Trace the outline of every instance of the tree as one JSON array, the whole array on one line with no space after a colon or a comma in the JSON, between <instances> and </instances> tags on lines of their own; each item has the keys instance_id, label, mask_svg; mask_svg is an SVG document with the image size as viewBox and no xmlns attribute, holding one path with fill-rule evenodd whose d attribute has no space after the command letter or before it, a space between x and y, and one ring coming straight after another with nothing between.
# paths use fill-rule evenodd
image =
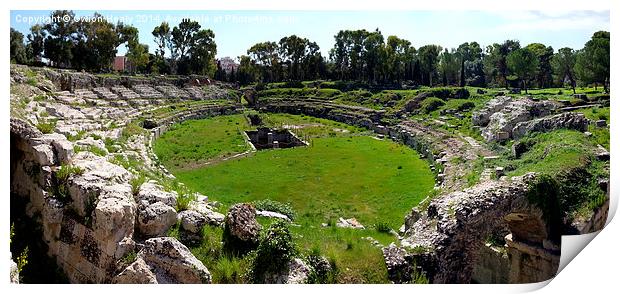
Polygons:
<instances>
[{"instance_id":1,"label":"tree","mask_svg":"<svg viewBox=\"0 0 620 294\"><path fill-rule=\"evenodd\" d=\"M27 35L28 44L27 47L27 51L31 54L30 58L34 62L40 62L44 49L44 42L46 35L45 31L41 25L35 25L30 28L30 34Z\"/></svg>"},{"instance_id":2,"label":"tree","mask_svg":"<svg viewBox=\"0 0 620 294\"><path fill-rule=\"evenodd\" d=\"M520 45L519 41L511 40L507 40L502 44L497 46L497 52L494 53L497 54L495 59L496 63L497 71L501 80L504 84L505 88L508 88L508 80L507 78L509 74L509 69L507 63L507 56L512 52L516 50L520 49Z\"/></svg>"},{"instance_id":3,"label":"tree","mask_svg":"<svg viewBox=\"0 0 620 294\"><path fill-rule=\"evenodd\" d=\"M98 72L107 69L109 69L117 52L117 47L124 41L117 31L115 26L107 22L100 14L95 13L93 19L97 19L97 21L87 21L83 20L76 23L77 32L74 36L74 42L72 50L72 67L79 69L84 69ZM135 29L135 37L131 37L137 40L137 29Z\"/></svg>"},{"instance_id":4,"label":"tree","mask_svg":"<svg viewBox=\"0 0 620 294\"><path fill-rule=\"evenodd\" d=\"M56 10L51 13L51 22L43 26L43 28L47 33L44 43L44 55L50 62L52 66L63 67L71 67L71 61L73 57L72 52L71 53L74 44L73 36L78 30L74 19L75 15L72 11L62 10ZM64 21L65 17L69 21Z\"/></svg>"},{"instance_id":5,"label":"tree","mask_svg":"<svg viewBox=\"0 0 620 294\"><path fill-rule=\"evenodd\" d=\"M570 48L566 47L558 50L558 52L553 56L551 64L557 80L560 84L564 84L564 80L568 80L573 91L573 93L576 93L575 88L576 84L574 67L576 62L576 55L574 50Z\"/></svg>"},{"instance_id":6,"label":"tree","mask_svg":"<svg viewBox=\"0 0 620 294\"><path fill-rule=\"evenodd\" d=\"M444 86L453 85L457 83L457 77L459 73L460 64L459 57L455 49L450 50L449 52L447 48L441 53L439 64L439 69L440 75L443 81Z\"/></svg>"},{"instance_id":7,"label":"tree","mask_svg":"<svg viewBox=\"0 0 620 294\"><path fill-rule=\"evenodd\" d=\"M466 63L476 61L481 59L482 55L482 50L480 46L477 42L473 42L469 43L467 42L460 45L457 49L457 55L460 60L460 86L463 87L466 85L466 80L471 78L471 73L466 71L467 66Z\"/></svg>"},{"instance_id":8,"label":"tree","mask_svg":"<svg viewBox=\"0 0 620 294\"><path fill-rule=\"evenodd\" d=\"M310 42L307 39L298 37L296 35L292 35L288 37L283 37L279 42L278 52L279 52L282 63L287 65L289 72L288 78L294 80L299 80L301 76L299 67L302 60L305 57L307 44Z\"/></svg>"},{"instance_id":9,"label":"tree","mask_svg":"<svg viewBox=\"0 0 620 294\"><path fill-rule=\"evenodd\" d=\"M171 60L173 64L172 68L173 72L178 72L182 74L194 73L213 75L216 69L215 59L214 59L217 49L214 39L214 33L208 29L202 29L198 22L183 18L179 25L173 28L171 34ZM165 29L160 26L160 30L165 33Z\"/></svg>"},{"instance_id":10,"label":"tree","mask_svg":"<svg viewBox=\"0 0 620 294\"><path fill-rule=\"evenodd\" d=\"M420 69L422 76L422 82L424 85L433 86L433 78L437 73L437 67L439 58L439 54L442 50L441 46L435 45L426 45L419 48L418 52L418 56L420 61Z\"/></svg>"},{"instance_id":11,"label":"tree","mask_svg":"<svg viewBox=\"0 0 620 294\"><path fill-rule=\"evenodd\" d=\"M154 40L157 46L158 46L158 50L156 50L156 54L163 59L165 55L166 48L170 48L171 39L172 37L169 25L167 22L163 22L158 26L153 29L152 34L154 36Z\"/></svg>"},{"instance_id":12,"label":"tree","mask_svg":"<svg viewBox=\"0 0 620 294\"><path fill-rule=\"evenodd\" d=\"M525 48L521 48L513 51L507 56L507 63L508 69L516 75L521 81L527 95L527 85L530 79L534 77L539 64L536 54L529 49Z\"/></svg>"},{"instance_id":13,"label":"tree","mask_svg":"<svg viewBox=\"0 0 620 294\"><path fill-rule=\"evenodd\" d=\"M398 38L397 36L389 36L387 39L385 52L386 51L384 63L386 67L385 71L387 72L387 79L391 81L396 81L400 82L401 79L404 79L407 71L407 68L410 57L410 47L411 43L407 40Z\"/></svg>"},{"instance_id":14,"label":"tree","mask_svg":"<svg viewBox=\"0 0 620 294\"><path fill-rule=\"evenodd\" d=\"M536 79L540 88L543 88L551 86L552 80L552 71L551 60L553 56L554 52L553 48L550 46L546 46L540 43L532 43L525 47L530 50L537 56L538 60L538 66L536 74Z\"/></svg>"},{"instance_id":15,"label":"tree","mask_svg":"<svg viewBox=\"0 0 620 294\"><path fill-rule=\"evenodd\" d=\"M272 82L279 79L281 70L281 62L278 53L278 45L274 42L262 42L254 45L246 51L251 60L251 64L258 70L254 71L260 73L259 77L262 82Z\"/></svg>"},{"instance_id":16,"label":"tree","mask_svg":"<svg viewBox=\"0 0 620 294\"><path fill-rule=\"evenodd\" d=\"M23 64L27 62L26 55L26 48L24 44L24 35L18 31L10 27L10 62Z\"/></svg>"},{"instance_id":17,"label":"tree","mask_svg":"<svg viewBox=\"0 0 620 294\"><path fill-rule=\"evenodd\" d=\"M126 54L127 59L129 60L132 66L132 71L135 72L135 71L144 72L146 68L149 63L150 58L148 45L144 44L141 44L136 41L132 40L128 46L128 50Z\"/></svg>"},{"instance_id":18,"label":"tree","mask_svg":"<svg viewBox=\"0 0 620 294\"><path fill-rule=\"evenodd\" d=\"M252 64L251 58L247 55L243 55L238 57L239 61L239 66L236 75L237 79L241 85L246 85L255 81L256 79L256 73L255 68Z\"/></svg>"},{"instance_id":19,"label":"tree","mask_svg":"<svg viewBox=\"0 0 620 294\"><path fill-rule=\"evenodd\" d=\"M605 31L597 31L585 45L577 57L576 70L582 83L594 83L596 88L597 83L603 84L604 89L607 93L610 89L608 89L610 74L610 33Z\"/></svg>"},{"instance_id":20,"label":"tree","mask_svg":"<svg viewBox=\"0 0 620 294\"><path fill-rule=\"evenodd\" d=\"M215 36L212 30L206 29L201 29L193 37L192 46L189 48L188 53L189 54L193 72L203 75L213 76L216 70L215 57L217 53L217 47L214 40Z\"/></svg>"}]
</instances>

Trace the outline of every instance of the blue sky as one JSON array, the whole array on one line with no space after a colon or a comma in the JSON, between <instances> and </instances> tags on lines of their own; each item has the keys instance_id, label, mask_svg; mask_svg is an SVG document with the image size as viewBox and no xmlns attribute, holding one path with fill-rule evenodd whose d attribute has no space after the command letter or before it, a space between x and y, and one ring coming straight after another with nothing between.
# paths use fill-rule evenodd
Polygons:
<instances>
[{"instance_id":1,"label":"blue sky","mask_svg":"<svg viewBox=\"0 0 620 294\"><path fill-rule=\"evenodd\" d=\"M334 42L334 35L341 29L361 29L372 30L379 28L386 39L390 35L395 35L408 40L417 48L427 44L436 44L449 48L455 47L464 42L477 41L483 46L509 39L518 39L523 46L535 42L551 45L556 50L563 47L580 49L596 30L610 30L610 22L609 11L454 11L445 10L419 11L143 11L99 10L98 12L114 22L119 20L137 27L140 32L140 42L149 45L151 53L156 47L151 34L154 27L164 21L168 21L172 27L178 24L183 17L188 17L198 21L203 28L208 28L214 31L218 50L217 57L229 56L233 58L246 53L247 49L254 44L263 41L278 41L281 37L294 34L317 42L326 57ZM25 34L34 23L50 15L50 11L26 11L12 10L10 25ZM73 12L78 16L92 16L95 11L82 10ZM119 55L123 55L126 49L122 45L119 49Z\"/></svg>"}]
</instances>

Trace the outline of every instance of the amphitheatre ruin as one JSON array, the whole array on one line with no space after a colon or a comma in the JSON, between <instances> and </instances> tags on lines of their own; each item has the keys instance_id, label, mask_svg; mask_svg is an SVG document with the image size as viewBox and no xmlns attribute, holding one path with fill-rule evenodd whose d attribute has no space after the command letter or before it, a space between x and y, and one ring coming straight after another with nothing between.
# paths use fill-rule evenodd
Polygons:
<instances>
[{"instance_id":1,"label":"amphitheatre ruin","mask_svg":"<svg viewBox=\"0 0 620 294\"><path fill-rule=\"evenodd\" d=\"M84 283L155 284L263 283L267 284L370 283L533 283L552 279L559 269L563 235L587 234L603 229L608 215L610 154L609 32L599 31L578 52L566 47L558 51L537 42L522 48L517 40L489 46L484 53L477 42L465 43L451 52L433 44L414 49L410 42L390 35L385 44L380 31L339 31L329 61L321 56L316 43L293 35L272 43L259 43L249 49L232 72L225 72L222 58L216 62L213 32L185 19L171 31L166 22L154 28L153 36L162 43L154 55L137 42L137 29L124 25L105 24L95 29L114 31L116 43L68 41L74 52L70 59L54 55L59 38L40 39L42 49L36 52L36 29L61 34L54 26L32 28L25 46L17 31L11 28L10 105L10 217L11 283ZM127 44L130 56L142 55L151 60L129 70L111 71L118 45ZM265 50L285 55L294 44L303 44L304 58L280 57L278 68L258 60ZM354 51L355 35L377 41L383 60L374 62L367 40L364 54ZM188 51L165 45L182 30L194 30ZM88 46L109 46L109 57L93 55ZM181 54L168 58L167 50L180 50ZM593 56L602 53L606 47L606 59ZM603 60L608 66L589 66Z\"/></svg>"},{"instance_id":2,"label":"amphitheatre ruin","mask_svg":"<svg viewBox=\"0 0 620 294\"><path fill-rule=\"evenodd\" d=\"M505 93L471 93L466 89L421 91L394 113L333 102L327 99L261 96L261 91L241 90L230 85L194 76L175 78L104 77L65 70L11 66L11 217L36 229L30 238L38 238L40 254L48 257L69 283L210 283L213 270L195 255L224 254L226 244L242 244L250 249L273 220L282 219L292 226L294 240L309 249L326 244L318 257L301 249L289 259L286 269L265 278L267 282L308 282L311 275L325 274L337 266L343 272L348 250L360 250L369 256L366 261L393 282L410 282L422 275L433 283L458 283L535 282L551 278L557 269L560 255L559 235L588 233L603 228L608 206L608 179L589 170L590 160L608 169L609 152L593 141L591 129L607 127L578 110L604 106L605 100L580 102L581 106L569 106L556 101ZM397 152L403 154L385 165L372 162L368 169L391 169L390 175L405 169L419 169L407 175L421 180L408 188L411 200L380 198L394 209L409 205L396 222L369 206L367 213L357 207L336 205L329 211L286 201L288 195L268 195L278 190L259 188L268 185L273 167L263 166L266 177L260 177L261 167L242 166L241 176L252 180L232 179L251 194L229 200L226 187L203 188L210 185L236 185L214 172L194 181L192 171L217 168L235 170L237 164L256 159L256 164L265 164L278 159L257 160L264 153L272 157L281 152L316 148L329 143L350 152L372 142L373 152ZM188 168L176 167L158 156L158 147L168 134L190 137L191 146L212 143L199 141L209 126L199 124L186 135L181 132L192 123L220 119L218 127L226 129L212 140L240 139L224 142L231 151ZM543 152L565 154L570 159L555 168L570 169L564 176L568 181L595 182L602 196L591 209L570 214L554 213L563 200L541 181L537 181L536 172L555 164L536 153ZM438 96L447 101L478 101L472 97L490 97L473 110L462 111L446 108L441 117L466 115L481 133L482 142L459 132L449 122L406 117L430 96ZM307 213L295 215L277 205L255 202L266 195ZM552 141L554 136L576 138L578 155ZM504 138L516 140L507 151L489 149L487 143ZM351 282L380 281L381 277L351 276ZM341 165L364 159L355 154L335 154L349 157ZM363 140L351 150L345 144L353 140ZM43 123L55 122L51 130L40 130ZM189 186L175 180L175 172L188 181ZM276 146L295 139L297 147ZM516 164L520 158L529 161L524 169ZM236 240L220 242L223 233ZM346 184L346 179L336 179L331 185ZM386 232L378 232L385 216ZM299 192L308 199L313 189ZM544 136L550 141L535 141L536 136ZM428 186L415 190L429 177ZM541 193L538 200L532 200L532 193ZM305 179L310 186L318 179ZM325 200L338 201L337 195ZM255 194L253 189L267 192Z\"/></svg>"}]
</instances>

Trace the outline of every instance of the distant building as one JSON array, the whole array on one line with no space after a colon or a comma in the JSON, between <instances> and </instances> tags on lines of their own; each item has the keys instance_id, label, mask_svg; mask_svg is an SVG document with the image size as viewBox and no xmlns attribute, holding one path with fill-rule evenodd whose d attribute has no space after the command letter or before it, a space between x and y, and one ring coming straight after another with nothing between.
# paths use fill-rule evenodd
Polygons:
<instances>
[{"instance_id":1,"label":"distant building","mask_svg":"<svg viewBox=\"0 0 620 294\"><path fill-rule=\"evenodd\" d=\"M239 66L232 58L228 57L224 57L217 60L219 61L220 67L228 74L234 70L235 72Z\"/></svg>"},{"instance_id":2,"label":"distant building","mask_svg":"<svg viewBox=\"0 0 620 294\"><path fill-rule=\"evenodd\" d=\"M112 68L114 71L123 72L129 72L132 70L132 66L130 61L128 60L126 56L116 56L114 59L113 63Z\"/></svg>"}]
</instances>

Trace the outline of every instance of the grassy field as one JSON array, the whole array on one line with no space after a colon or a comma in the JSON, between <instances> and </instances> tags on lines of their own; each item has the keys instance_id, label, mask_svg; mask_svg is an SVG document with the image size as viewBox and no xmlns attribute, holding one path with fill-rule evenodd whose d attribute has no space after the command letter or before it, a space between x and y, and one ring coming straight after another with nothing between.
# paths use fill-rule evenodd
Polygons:
<instances>
[{"instance_id":1,"label":"grassy field","mask_svg":"<svg viewBox=\"0 0 620 294\"><path fill-rule=\"evenodd\" d=\"M388 283L381 250L365 238L370 237L385 245L398 241L394 235L374 228L388 227L395 230L402 224L404 215L433 189L434 180L426 162L413 150L393 142L369 137L364 130L344 124L312 117L281 114L262 114L264 123L271 126L294 125L294 132L310 141L310 146L287 149L258 151L245 158L227 160L210 165L199 167L193 162L202 162L230 154L248 150L236 129L250 129L242 115L225 116L197 121L188 121L169 131L155 142L155 151L162 162L188 187L224 204L222 211L234 203L268 199L290 204L296 213L295 225L290 227L296 243L302 252L317 250L335 262L339 272L336 281L344 283ZM222 278L217 282L226 282L230 267L244 267L243 260L228 256L215 257L209 248L214 246L212 240L220 233L211 229L207 243L191 248L198 258L204 261L209 269L214 268L214 276ZM366 230L341 229L334 226L339 217L355 217L366 226ZM271 220L259 217L259 222L266 226Z\"/></svg>"}]
</instances>

